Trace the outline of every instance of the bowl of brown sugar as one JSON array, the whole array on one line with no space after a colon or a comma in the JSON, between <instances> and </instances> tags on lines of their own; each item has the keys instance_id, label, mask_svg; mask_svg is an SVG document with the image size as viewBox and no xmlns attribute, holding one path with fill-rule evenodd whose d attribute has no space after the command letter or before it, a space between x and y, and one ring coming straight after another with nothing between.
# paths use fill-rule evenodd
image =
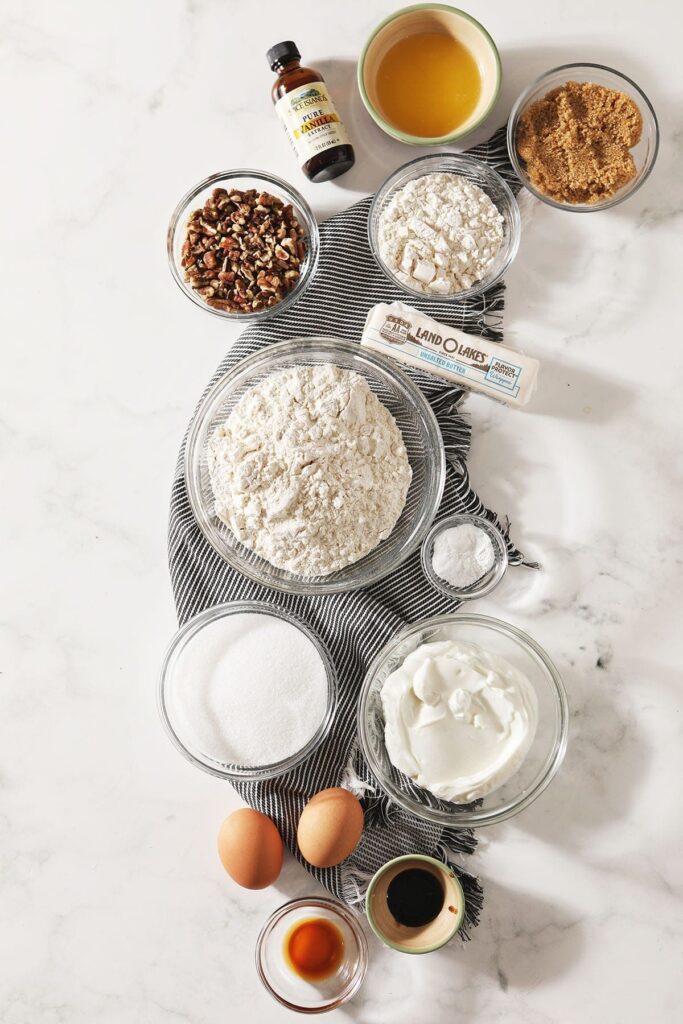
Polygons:
<instances>
[{"instance_id":1,"label":"bowl of brown sugar","mask_svg":"<svg viewBox=\"0 0 683 1024\"><path fill-rule=\"evenodd\" d=\"M650 101L636 83L617 71L601 64L564 64L539 77L521 94L514 106L508 122L508 147L511 161L524 186L540 200L560 209L587 212L609 208L627 199L644 183L654 166L659 146L658 122Z\"/></svg>"}]
</instances>

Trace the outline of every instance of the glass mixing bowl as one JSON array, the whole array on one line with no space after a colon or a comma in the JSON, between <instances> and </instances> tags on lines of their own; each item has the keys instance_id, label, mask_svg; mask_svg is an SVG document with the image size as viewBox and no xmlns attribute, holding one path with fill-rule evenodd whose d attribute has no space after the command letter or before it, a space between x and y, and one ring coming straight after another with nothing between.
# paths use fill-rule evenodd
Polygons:
<instances>
[{"instance_id":1,"label":"glass mixing bowl","mask_svg":"<svg viewBox=\"0 0 683 1024\"><path fill-rule=\"evenodd\" d=\"M473 613L453 613L429 619L406 628L381 650L370 665L363 684L359 701L357 723L361 747L372 773L383 790L399 805L418 817L439 825L472 828L497 823L513 816L531 804L546 788L562 763L567 744L568 712L565 690L558 672L549 657L533 639L517 628L498 619ZM455 804L438 798L419 786L391 764L384 741L384 722L380 694L384 681L403 661L408 654L425 642L457 640L478 645L486 650L504 657L525 674L533 685L538 701L538 727L529 752L516 773L503 785L475 803Z\"/></svg>"},{"instance_id":2,"label":"glass mixing bowl","mask_svg":"<svg viewBox=\"0 0 683 1024\"><path fill-rule=\"evenodd\" d=\"M197 184L181 199L172 215L167 234L167 250L170 270L175 281L187 297L199 307L217 316L236 321L249 322L265 319L288 308L302 296L311 282L317 265L320 245L318 228L313 212L303 196L284 180L269 173L250 169L237 169L213 174ZM296 286L279 302L272 306L255 311L239 313L213 308L204 299L185 279L185 272L181 262L181 252L185 240L187 223L191 214L206 203L214 188L266 191L292 206L299 222L305 232L304 239L306 251Z\"/></svg>"},{"instance_id":3,"label":"glass mixing bowl","mask_svg":"<svg viewBox=\"0 0 683 1024\"><path fill-rule=\"evenodd\" d=\"M559 209L576 212L593 212L610 208L629 198L646 180L653 168L659 148L659 129L655 112L648 98L631 79L617 71L601 64L586 63L564 64L547 72L531 83L518 98L508 119L507 141L510 160L523 184L531 193L546 204ZM636 175L631 181L612 196L600 202L589 204L559 202L540 191L533 185L527 173L525 163L517 152L516 141L520 118L529 105L542 98L550 91L563 85L570 81L584 83L591 82L626 94L636 103L642 115L643 127L640 141L631 151L636 167Z\"/></svg>"},{"instance_id":4,"label":"glass mixing bowl","mask_svg":"<svg viewBox=\"0 0 683 1024\"><path fill-rule=\"evenodd\" d=\"M446 153L439 153L418 158L403 165L387 178L373 198L368 217L368 235L370 247L376 262L391 282L408 295L446 305L459 302L482 293L496 284L504 275L518 251L521 233L521 220L518 205L510 188L501 176L489 165L466 155ZM500 248L486 275L467 289L446 295L418 291L400 281L384 262L379 253L379 227L382 214L396 191L402 188L410 181L434 173L446 173L465 177L479 187L488 195L503 217L504 238Z\"/></svg>"},{"instance_id":5,"label":"glass mixing bowl","mask_svg":"<svg viewBox=\"0 0 683 1024\"><path fill-rule=\"evenodd\" d=\"M191 424L185 452L185 474L190 503L202 533L217 552L234 568L256 582L277 590L293 593L314 594L346 592L368 586L392 572L422 543L437 512L443 492L445 477L445 460L442 436L432 409L421 390L391 361L354 343L332 338L311 337L294 339L272 345L246 358L222 377L204 397ZM394 416L403 436L413 474L404 509L390 536L363 558L343 569L323 577L301 577L272 565L238 541L231 529L216 516L206 456L208 440L217 426L223 423L245 392L273 372L296 366L309 366L328 363L356 372L366 380L370 388Z\"/></svg>"}]
</instances>

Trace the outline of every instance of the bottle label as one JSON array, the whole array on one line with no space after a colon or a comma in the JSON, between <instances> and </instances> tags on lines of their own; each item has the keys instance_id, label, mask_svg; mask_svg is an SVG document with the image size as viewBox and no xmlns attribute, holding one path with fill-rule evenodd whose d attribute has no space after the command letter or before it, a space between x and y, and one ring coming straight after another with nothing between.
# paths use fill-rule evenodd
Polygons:
<instances>
[{"instance_id":1,"label":"bottle label","mask_svg":"<svg viewBox=\"0 0 683 1024\"><path fill-rule=\"evenodd\" d=\"M348 135L331 100L325 82L312 82L298 87L280 98L275 105L275 109L283 124L301 165L305 164L314 156L336 146L351 144Z\"/></svg>"}]
</instances>

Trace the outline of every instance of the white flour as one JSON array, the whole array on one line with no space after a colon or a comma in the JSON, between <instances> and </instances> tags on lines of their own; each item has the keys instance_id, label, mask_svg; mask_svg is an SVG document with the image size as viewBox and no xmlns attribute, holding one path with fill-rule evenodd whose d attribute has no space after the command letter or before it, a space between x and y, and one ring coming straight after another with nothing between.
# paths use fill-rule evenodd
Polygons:
<instances>
[{"instance_id":1,"label":"white flour","mask_svg":"<svg viewBox=\"0 0 683 1024\"><path fill-rule=\"evenodd\" d=\"M327 364L293 368L274 373L249 390L210 439L207 456L216 512L242 543L272 564L302 576L326 575L361 559L391 533L403 509L412 474L401 433L393 417L358 374Z\"/></svg>"},{"instance_id":2,"label":"white flour","mask_svg":"<svg viewBox=\"0 0 683 1024\"><path fill-rule=\"evenodd\" d=\"M218 762L250 766L261 766L278 762L299 751L315 734L326 713L328 688L325 665L313 643L294 625L275 616L245 611L215 619L198 631L181 651L174 669L171 693L174 727L183 743Z\"/></svg>"},{"instance_id":3,"label":"white flour","mask_svg":"<svg viewBox=\"0 0 683 1024\"><path fill-rule=\"evenodd\" d=\"M485 192L463 176L446 173L434 173L412 180L394 194L381 215L378 233L379 255L390 271L409 287L426 293L449 294L467 289L484 277L496 257L504 238L503 217Z\"/></svg>"},{"instance_id":4,"label":"white flour","mask_svg":"<svg viewBox=\"0 0 683 1024\"><path fill-rule=\"evenodd\" d=\"M432 565L435 573L456 589L463 589L475 583L491 569L496 558L491 538L482 530L470 523L464 523L438 533L434 542Z\"/></svg>"}]
</instances>

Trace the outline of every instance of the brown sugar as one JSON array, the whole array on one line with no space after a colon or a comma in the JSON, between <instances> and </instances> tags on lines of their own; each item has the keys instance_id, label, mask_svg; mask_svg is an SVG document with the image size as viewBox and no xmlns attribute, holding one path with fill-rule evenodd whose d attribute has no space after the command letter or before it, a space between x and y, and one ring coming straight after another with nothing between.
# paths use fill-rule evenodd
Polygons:
<instances>
[{"instance_id":1,"label":"brown sugar","mask_svg":"<svg viewBox=\"0 0 683 1024\"><path fill-rule=\"evenodd\" d=\"M570 81L530 105L520 118L516 142L519 155L526 163L526 169L532 183L538 190L558 202L592 204L611 197L637 174L630 149L638 143L642 130L642 116L635 102L624 93L595 84Z\"/></svg>"}]
</instances>

